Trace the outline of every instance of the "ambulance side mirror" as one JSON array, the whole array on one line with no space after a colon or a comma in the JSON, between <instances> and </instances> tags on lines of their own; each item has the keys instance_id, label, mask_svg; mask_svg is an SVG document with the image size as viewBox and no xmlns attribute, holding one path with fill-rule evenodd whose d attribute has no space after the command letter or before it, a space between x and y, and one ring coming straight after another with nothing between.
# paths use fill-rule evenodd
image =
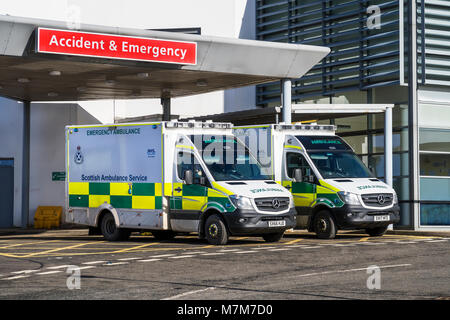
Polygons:
<instances>
[{"instance_id":1,"label":"ambulance side mirror","mask_svg":"<svg viewBox=\"0 0 450 320\"><path fill-rule=\"evenodd\" d=\"M298 168L294 170L294 181L297 182L303 182L303 178L302 171L300 168Z\"/></svg>"},{"instance_id":2,"label":"ambulance side mirror","mask_svg":"<svg viewBox=\"0 0 450 320\"><path fill-rule=\"evenodd\" d=\"M184 180L186 185L192 185L193 183L194 178L193 171L191 170L186 170L184 173Z\"/></svg>"}]
</instances>

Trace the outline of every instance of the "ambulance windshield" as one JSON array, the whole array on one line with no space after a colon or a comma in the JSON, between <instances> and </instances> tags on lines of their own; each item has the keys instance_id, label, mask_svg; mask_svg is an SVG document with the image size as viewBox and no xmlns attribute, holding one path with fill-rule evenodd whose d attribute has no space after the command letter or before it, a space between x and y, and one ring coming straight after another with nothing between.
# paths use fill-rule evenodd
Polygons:
<instances>
[{"instance_id":1,"label":"ambulance windshield","mask_svg":"<svg viewBox=\"0 0 450 320\"><path fill-rule=\"evenodd\" d=\"M245 146L236 140L233 136L217 135L191 135L191 140L197 148L210 172L216 181L243 180L270 180L270 177L262 174L260 165Z\"/></svg>"},{"instance_id":2,"label":"ambulance windshield","mask_svg":"<svg viewBox=\"0 0 450 320\"><path fill-rule=\"evenodd\" d=\"M311 152L309 155L316 167L322 175L324 179L347 178L372 178L373 176L369 170L362 162L357 155L352 152L340 151L333 152Z\"/></svg>"}]
</instances>

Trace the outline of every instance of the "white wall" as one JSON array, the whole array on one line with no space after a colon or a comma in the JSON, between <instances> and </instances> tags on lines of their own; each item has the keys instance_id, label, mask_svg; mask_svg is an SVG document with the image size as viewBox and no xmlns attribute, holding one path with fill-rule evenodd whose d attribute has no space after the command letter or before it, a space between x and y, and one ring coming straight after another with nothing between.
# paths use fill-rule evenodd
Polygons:
<instances>
[{"instance_id":1,"label":"white wall","mask_svg":"<svg viewBox=\"0 0 450 320\"><path fill-rule=\"evenodd\" d=\"M99 123L99 121L87 113L76 104L64 104L66 105L37 103L38 104L31 104L31 126L30 130L31 134L30 145L30 201L29 224L33 224L33 218L38 206L60 206L64 207L65 195L64 181L52 181L52 172L65 172L65 139L64 130L66 125L81 124L92 124Z\"/></svg>"},{"instance_id":2,"label":"white wall","mask_svg":"<svg viewBox=\"0 0 450 320\"><path fill-rule=\"evenodd\" d=\"M0 158L14 158L14 217L13 222L15 226L21 226L22 198L22 162L23 116L23 104L13 100L5 99L0 97Z\"/></svg>"},{"instance_id":3,"label":"white wall","mask_svg":"<svg viewBox=\"0 0 450 320\"><path fill-rule=\"evenodd\" d=\"M120 0L41 0L37 1L23 0L3 1L0 10L0 14L66 21L70 24L77 20L82 23L148 29L191 27L201 27L203 35L208 35L251 39L255 39L255 0L197 0L193 1L179 0L151 0L147 1L137 0L124 1ZM218 113L225 111L234 111L242 107L252 109L255 105L255 87L250 87L224 91L220 91L192 97L178 98L172 100L172 113L188 116ZM79 104L103 123L112 122L114 109L117 117L133 117L163 112L158 98L151 100L126 100L116 101L115 109L112 101L88 102L83 102Z\"/></svg>"}]
</instances>

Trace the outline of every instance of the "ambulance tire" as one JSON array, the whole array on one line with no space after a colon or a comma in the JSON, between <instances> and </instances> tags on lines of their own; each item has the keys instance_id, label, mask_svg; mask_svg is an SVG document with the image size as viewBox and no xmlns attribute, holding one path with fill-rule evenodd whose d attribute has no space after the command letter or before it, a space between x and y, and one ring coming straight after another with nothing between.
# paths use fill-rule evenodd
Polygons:
<instances>
[{"instance_id":1,"label":"ambulance tire","mask_svg":"<svg viewBox=\"0 0 450 320\"><path fill-rule=\"evenodd\" d=\"M277 242L281 240L284 234L284 232L281 232L279 233L265 234L262 236L265 241L268 242Z\"/></svg>"},{"instance_id":2,"label":"ambulance tire","mask_svg":"<svg viewBox=\"0 0 450 320\"><path fill-rule=\"evenodd\" d=\"M337 231L336 224L330 212L326 210L323 210L318 212L315 216L314 221L314 230L316 234L319 239L334 239Z\"/></svg>"},{"instance_id":3,"label":"ambulance tire","mask_svg":"<svg viewBox=\"0 0 450 320\"><path fill-rule=\"evenodd\" d=\"M205 225L205 237L210 244L215 245L225 245L228 241L228 232L225 224L219 215L213 214L207 218Z\"/></svg>"},{"instance_id":4,"label":"ambulance tire","mask_svg":"<svg viewBox=\"0 0 450 320\"><path fill-rule=\"evenodd\" d=\"M108 212L108 213L104 214L101 220L100 225L101 231L104 237L107 241L123 241L127 240L130 236L131 232L130 230L118 228L115 223L115 220L112 214Z\"/></svg>"},{"instance_id":5,"label":"ambulance tire","mask_svg":"<svg viewBox=\"0 0 450 320\"><path fill-rule=\"evenodd\" d=\"M383 234L388 230L388 226L384 226L386 227L367 228L366 231L366 233L370 235L369 236L373 237L385 235Z\"/></svg>"},{"instance_id":6,"label":"ambulance tire","mask_svg":"<svg viewBox=\"0 0 450 320\"><path fill-rule=\"evenodd\" d=\"M170 230L160 230L156 231L151 231L151 232L155 239L159 241L164 240L172 240L176 235L176 233Z\"/></svg>"}]
</instances>

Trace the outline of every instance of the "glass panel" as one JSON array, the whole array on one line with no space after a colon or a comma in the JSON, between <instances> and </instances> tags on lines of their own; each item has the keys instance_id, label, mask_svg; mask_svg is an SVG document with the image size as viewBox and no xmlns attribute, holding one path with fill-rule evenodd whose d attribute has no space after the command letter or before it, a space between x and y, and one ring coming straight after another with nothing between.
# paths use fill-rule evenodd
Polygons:
<instances>
[{"instance_id":1,"label":"glass panel","mask_svg":"<svg viewBox=\"0 0 450 320\"><path fill-rule=\"evenodd\" d=\"M397 176L408 175L408 154L404 153L398 154L393 154L393 176ZM384 155L373 155L369 157L369 169L371 169L377 177L384 177Z\"/></svg>"},{"instance_id":2,"label":"glass panel","mask_svg":"<svg viewBox=\"0 0 450 320\"><path fill-rule=\"evenodd\" d=\"M419 104L418 117L419 125L426 127L448 127L449 123L448 119L450 119L450 105L423 104Z\"/></svg>"},{"instance_id":3,"label":"glass panel","mask_svg":"<svg viewBox=\"0 0 450 320\"><path fill-rule=\"evenodd\" d=\"M398 196L399 200L408 200L409 198L409 178L403 178L395 177L393 180L393 185L396 192Z\"/></svg>"},{"instance_id":4,"label":"glass panel","mask_svg":"<svg viewBox=\"0 0 450 320\"><path fill-rule=\"evenodd\" d=\"M399 204L400 208L400 222L397 224L395 225L400 226L412 226L413 224L410 214L410 204L408 203L401 203Z\"/></svg>"},{"instance_id":5,"label":"glass panel","mask_svg":"<svg viewBox=\"0 0 450 320\"><path fill-rule=\"evenodd\" d=\"M446 179L447 178L420 178L420 199L425 201L429 200L446 201L450 201L450 178Z\"/></svg>"},{"instance_id":6,"label":"glass panel","mask_svg":"<svg viewBox=\"0 0 450 320\"><path fill-rule=\"evenodd\" d=\"M450 152L450 129L436 129L420 128L419 133L419 142L421 151L439 151ZM447 117L446 122L447 120L447 126L449 122Z\"/></svg>"},{"instance_id":7,"label":"glass panel","mask_svg":"<svg viewBox=\"0 0 450 320\"><path fill-rule=\"evenodd\" d=\"M367 116L363 115L365 116L360 116L345 118L341 118L335 119L335 124L337 127L337 133L344 132L354 131L367 130Z\"/></svg>"},{"instance_id":8,"label":"glass panel","mask_svg":"<svg viewBox=\"0 0 450 320\"><path fill-rule=\"evenodd\" d=\"M393 127L409 126L408 125L408 108L407 104L404 104L400 105L396 105L393 110ZM383 129L385 126L384 120L385 121L384 113L379 113L377 114L373 114L372 119L372 129Z\"/></svg>"},{"instance_id":9,"label":"glass panel","mask_svg":"<svg viewBox=\"0 0 450 320\"><path fill-rule=\"evenodd\" d=\"M429 176L450 176L450 154L432 154L420 153L420 175Z\"/></svg>"},{"instance_id":10,"label":"glass panel","mask_svg":"<svg viewBox=\"0 0 450 320\"><path fill-rule=\"evenodd\" d=\"M423 225L446 225L446 226L450 225L450 204L420 204L420 224Z\"/></svg>"},{"instance_id":11,"label":"glass panel","mask_svg":"<svg viewBox=\"0 0 450 320\"><path fill-rule=\"evenodd\" d=\"M408 131L409 130L405 129L399 132L394 132L392 137L393 149L394 152L399 151L407 151L409 147L408 146ZM373 153L378 153L383 152L384 154L384 134L377 134L372 136L373 148Z\"/></svg>"},{"instance_id":12,"label":"glass panel","mask_svg":"<svg viewBox=\"0 0 450 320\"><path fill-rule=\"evenodd\" d=\"M356 154L367 154L368 152L368 139L367 135L362 135L358 136L352 136L344 137L343 139L352 147Z\"/></svg>"}]
</instances>

